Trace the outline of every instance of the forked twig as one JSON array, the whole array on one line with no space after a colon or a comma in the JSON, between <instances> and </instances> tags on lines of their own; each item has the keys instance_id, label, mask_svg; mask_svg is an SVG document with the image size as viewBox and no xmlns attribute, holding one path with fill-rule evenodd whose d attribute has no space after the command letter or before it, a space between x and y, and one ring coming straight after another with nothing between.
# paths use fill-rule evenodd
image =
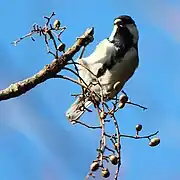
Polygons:
<instances>
[{"instance_id":1,"label":"forked twig","mask_svg":"<svg viewBox=\"0 0 180 180\"><path fill-rule=\"evenodd\" d=\"M71 121L72 124L79 124L84 126L90 129L101 129L101 134L99 144L97 151L98 152L96 158L91 166L90 171L86 177L87 180L90 177L95 178L94 170L101 169L102 177L109 177L110 173L106 167L106 163L111 163L116 166L116 171L114 176L114 180L117 180L121 164L121 137L125 138L140 139L146 139L150 140L151 146L157 145L161 141L157 140L156 144L152 144L153 142L150 138L158 134L158 131L149 135L143 136L139 136L139 132L142 128L142 125L136 127L136 136L121 134L119 125L115 115L120 108L119 104L123 102L122 101L121 96L118 100L117 95L114 99L109 99L107 94L104 93L103 88L99 80L99 77L95 74L87 67L80 61L76 63L73 59L73 56L82 48L79 59L82 59L85 51L86 46L93 41L94 28L87 29L85 33L81 37L77 38L76 43L72 47L65 51L65 45L61 39L61 35L67 28L64 26L60 28L60 21L57 21L58 27L54 25L54 28L51 24L51 20L55 15L54 11L50 16L45 16L46 22L43 27L36 24L34 24L32 29L29 33L14 41L13 44L16 45L22 40L28 37L35 41L33 36L36 35L43 36L46 47L48 52L54 56L54 60L50 64L45 66L43 69L33 76L22 81L12 84L7 88L0 91L0 101L5 100L22 95L39 84L49 79L58 78L67 80L72 82L78 85L82 88L82 93L73 95L73 96L77 97L82 98L83 101L87 100L92 102L97 112L99 119L99 125L95 126L89 125L81 121L77 120ZM93 78L91 83L87 84L84 79L80 76L79 69L80 66L86 70L91 74ZM144 110L148 109L147 108L138 104L129 101L127 97L124 97L123 106L120 107L123 108L126 103L142 108ZM70 77L59 74L60 70L65 70L70 72L78 78L78 81ZM109 134L105 131L108 124L113 124L114 128L114 132ZM82 103L78 110L93 112L89 109ZM112 101L111 105L107 105L107 100ZM67 65L73 65L74 69L67 67ZM49 47L51 42L53 45L53 50ZM60 52L64 53L60 56L58 55ZM128 95L122 90L125 96ZM57 42L61 42L60 46ZM96 90L98 86L99 91ZM110 142L111 146L107 143Z\"/></svg>"}]
</instances>

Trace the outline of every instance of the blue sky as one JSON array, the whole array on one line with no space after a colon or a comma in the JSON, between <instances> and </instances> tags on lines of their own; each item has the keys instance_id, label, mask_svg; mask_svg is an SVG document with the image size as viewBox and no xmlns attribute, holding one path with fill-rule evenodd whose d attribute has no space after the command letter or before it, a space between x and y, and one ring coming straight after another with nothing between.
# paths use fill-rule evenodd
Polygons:
<instances>
[{"instance_id":1,"label":"blue sky","mask_svg":"<svg viewBox=\"0 0 180 180\"><path fill-rule=\"evenodd\" d=\"M0 59L0 89L4 88L13 82L21 80L34 74L46 64L51 62L52 57L46 54L45 47L42 39L38 38L36 42L27 39L22 42L16 47L12 46L10 43L17 38L26 33L30 30L33 23L43 23L42 15L47 15L55 11L62 24L68 27L67 31L63 35L63 40L67 46L71 46L77 37L83 33L87 27L95 26L95 40L86 50L86 55L90 54L99 41L109 36L111 32L113 19L122 14L130 14L135 20L140 32L139 50L140 60L140 65L134 76L126 85L124 89L132 100L149 108L145 113L134 107L128 106L117 114L122 133L133 134L137 123L143 124L143 129L142 134L146 134L160 130L159 135L161 139L161 144L155 148L150 148L146 140L138 141L127 139L122 139L122 163L120 177L121 180L132 180L136 179L157 180L180 180L179 164L180 158L180 135L179 131L180 123L180 82L179 78L180 56L180 2L176 1L154 0L148 2L143 0L113 0L109 1L103 0L95 1L72 0L60 1L55 0L49 1L35 1L37 0L25 1L21 0L13 1L8 0L1 2L0 10L1 21L0 38L0 46L1 50ZM79 88L75 85L65 81L57 80L50 80L41 85L20 97L6 101L0 103L0 180L82 180L88 172L89 166L96 156L96 150L99 140L99 133L80 126L71 126L65 117L64 113L74 99L69 94L78 92ZM93 113L84 116L83 120L96 124L98 121L95 114Z\"/></svg>"}]
</instances>

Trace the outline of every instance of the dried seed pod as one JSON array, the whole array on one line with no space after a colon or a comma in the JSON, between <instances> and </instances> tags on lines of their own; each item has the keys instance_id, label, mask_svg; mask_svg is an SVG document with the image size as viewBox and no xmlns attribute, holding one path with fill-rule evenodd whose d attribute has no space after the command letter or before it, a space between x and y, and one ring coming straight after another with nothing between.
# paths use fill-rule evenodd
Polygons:
<instances>
[{"instance_id":1,"label":"dried seed pod","mask_svg":"<svg viewBox=\"0 0 180 180\"><path fill-rule=\"evenodd\" d=\"M141 124L137 124L136 127L136 131L141 131L142 129L142 125Z\"/></svg>"},{"instance_id":2,"label":"dried seed pod","mask_svg":"<svg viewBox=\"0 0 180 180\"><path fill-rule=\"evenodd\" d=\"M113 154L109 156L109 158L111 162L113 165L117 165L118 161L118 158Z\"/></svg>"},{"instance_id":3,"label":"dried seed pod","mask_svg":"<svg viewBox=\"0 0 180 180\"><path fill-rule=\"evenodd\" d=\"M119 110L120 109L124 108L125 104L125 103L120 102L118 106Z\"/></svg>"},{"instance_id":4,"label":"dried seed pod","mask_svg":"<svg viewBox=\"0 0 180 180\"><path fill-rule=\"evenodd\" d=\"M59 29L61 24L59 20L55 20L53 24L54 27L57 31Z\"/></svg>"},{"instance_id":5,"label":"dried seed pod","mask_svg":"<svg viewBox=\"0 0 180 180\"><path fill-rule=\"evenodd\" d=\"M119 145L118 145L117 141L114 145L116 147L113 147L117 150Z\"/></svg>"},{"instance_id":6,"label":"dried seed pod","mask_svg":"<svg viewBox=\"0 0 180 180\"><path fill-rule=\"evenodd\" d=\"M96 171L99 167L99 163L100 162L96 161L92 163L90 167L91 172L92 171Z\"/></svg>"},{"instance_id":7,"label":"dried seed pod","mask_svg":"<svg viewBox=\"0 0 180 180\"><path fill-rule=\"evenodd\" d=\"M121 83L119 81L117 82L113 85L113 89L117 91L119 91L120 87L121 87Z\"/></svg>"},{"instance_id":8,"label":"dried seed pod","mask_svg":"<svg viewBox=\"0 0 180 180\"><path fill-rule=\"evenodd\" d=\"M119 102L126 103L128 100L128 96L127 96L124 94L121 95L119 100L121 101Z\"/></svg>"},{"instance_id":9,"label":"dried seed pod","mask_svg":"<svg viewBox=\"0 0 180 180\"><path fill-rule=\"evenodd\" d=\"M110 173L108 169L107 168L103 168L101 172L102 177L106 178L110 176Z\"/></svg>"},{"instance_id":10,"label":"dried seed pod","mask_svg":"<svg viewBox=\"0 0 180 180\"><path fill-rule=\"evenodd\" d=\"M101 119L105 119L107 115L103 110L101 113L100 111L100 117Z\"/></svg>"},{"instance_id":11,"label":"dried seed pod","mask_svg":"<svg viewBox=\"0 0 180 180\"><path fill-rule=\"evenodd\" d=\"M152 138L149 143L149 146L153 146L152 147L156 146L160 143L160 139L158 138Z\"/></svg>"},{"instance_id":12,"label":"dried seed pod","mask_svg":"<svg viewBox=\"0 0 180 180\"><path fill-rule=\"evenodd\" d=\"M76 124L78 122L74 121L70 121L72 125Z\"/></svg>"},{"instance_id":13,"label":"dried seed pod","mask_svg":"<svg viewBox=\"0 0 180 180\"><path fill-rule=\"evenodd\" d=\"M61 52L65 50L65 46L67 46L63 43L62 43L60 44L59 45L57 48L58 50L59 51Z\"/></svg>"}]
</instances>

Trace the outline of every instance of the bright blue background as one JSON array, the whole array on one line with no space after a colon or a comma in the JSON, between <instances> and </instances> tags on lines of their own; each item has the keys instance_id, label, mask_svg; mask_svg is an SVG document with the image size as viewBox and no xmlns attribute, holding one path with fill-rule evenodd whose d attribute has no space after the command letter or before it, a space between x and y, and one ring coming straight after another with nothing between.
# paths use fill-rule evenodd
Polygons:
<instances>
[{"instance_id":1,"label":"bright blue background","mask_svg":"<svg viewBox=\"0 0 180 180\"><path fill-rule=\"evenodd\" d=\"M139 123L143 124L143 129L142 134L146 134L160 130L161 143L158 147L154 148L149 147L146 140L139 141L128 139L122 140L122 163L120 177L121 180L133 180L137 179L142 180L180 180L180 135L179 131L180 127L180 21L180 2L169 0L153 0L149 1L139 0L93 0L89 1L77 0L69 0L63 1L52 0L51 2L46 0L42 1L34 0L29 1L21 0L12 1L7 0L1 2L0 11L1 22L0 35L0 88L3 89L13 82L29 77L38 71L46 64L51 62L52 57L46 54L45 48L43 40L38 37L36 43L28 39L21 42L16 48L9 43L30 30L33 23L43 23L42 15L47 15L55 11L62 24L67 26L68 30L63 35L63 39L67 46L71 46L77 37L83 33L87 27L95 26L95 41L86 49L86 55L92 52L98 42L109 35L112 29L113 18L122 14L130 14L135 20L140 32L139 52L140 58L140 64L139 68L132 79L128 82L124 89L129 95L132 100L148 107L148 111L144 112L134 107L128 106L118 114L118 119L122 133L134 134L135 125ZM80 126L71 126L64 116L64 113L74 99L69 94L78 92L79 88L75 85L62 80L50 80L35 88L23 96L0 103L0 180L82 180L88 172L89 166L96 155L96 148L98 147L99 137L99 133ZM94 124L98 121L95 114L89 114L82 118Z\"/></svg>"}]
</instances>

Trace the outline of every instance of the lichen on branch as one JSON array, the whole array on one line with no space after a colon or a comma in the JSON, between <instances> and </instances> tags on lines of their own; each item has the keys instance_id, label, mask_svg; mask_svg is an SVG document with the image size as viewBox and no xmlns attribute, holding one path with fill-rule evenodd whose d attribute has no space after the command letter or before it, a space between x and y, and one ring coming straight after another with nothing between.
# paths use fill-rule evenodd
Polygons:
<instances>
[{"instance_id":1,"label":"lichen on branch","mask_svg":"<svg viewBox=\"0 0 180 180\"><path fill-rule=\"evenodd\" d=\"M57 43L55 40L54 31L56 31L60 29L54 28L53 28L51 24L49 23L51 18L56 14L52 13L53 14L49 17L45 17L47 20L46 24L42 27L35 25L33 26L33 30L29 33L23 37L14 42L15 45L21 41L23 39L27 37L31 37L34 41L33 35L35 34L39 34L40 36L44 36L47 47L48 48L49 48L47 38L49 38L53 41L55 48L55 54L50 51L47 51L55 56L55 57L51 64L45 65L45 67L33 76L21 81L15 83L6 88L7 89L0 90L0 101L5 100L7 100L11 98L17 97L25 93L33 88L38 85L49 79L50 79L56 76L66 65L81 48L86 46L93 41L94 28L88 28L82 36L78 37L74 45L70 48L65 51L62 55L58 55ZM62 32L61 30L60 33L57 38L61 43L60 36L59 36ZM66 29L63 27L59 30Z\"/></svg>"}]
</instances>

